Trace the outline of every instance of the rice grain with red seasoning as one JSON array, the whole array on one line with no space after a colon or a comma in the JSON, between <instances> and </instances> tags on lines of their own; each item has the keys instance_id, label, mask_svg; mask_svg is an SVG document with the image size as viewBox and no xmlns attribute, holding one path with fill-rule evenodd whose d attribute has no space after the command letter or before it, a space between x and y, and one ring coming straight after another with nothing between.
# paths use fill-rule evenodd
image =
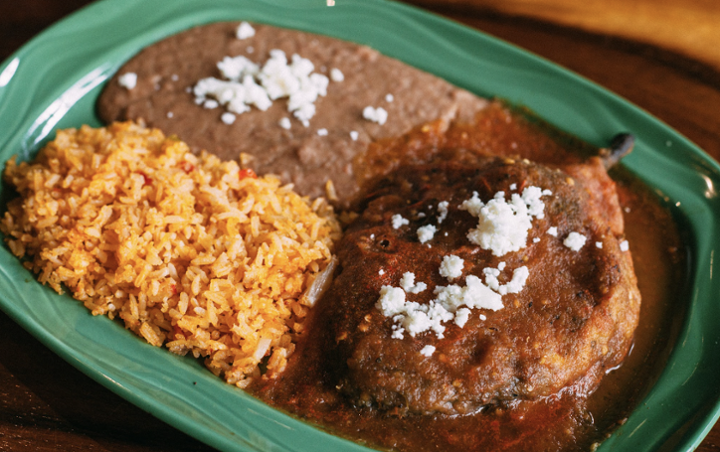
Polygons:
<instances>
[{"instance_id":1,"label":"rice grain with red seasoning","mask_svg":"<svg viewBox=\"0 0 720 452\"><path fill-rule=\"evenodd\" d=\"M85 126L58 132L57 138L40 151L34 163L7 161L3 180L16 189L20 196L9 202L0 227L9 248L43 282L62 294L64 286L94 314L123 319L125 326L155 346L165 346L173 352L204 357L207 367L230 383L243 387L261 375L259 364L264 362L264 376L272 378L283 370L309 310L333 268L332 245L341 232L331 207L321 198L311 202L269 175L259 178L230 161L224 162L209 154L193 155L185 143L166 137L159 131L128 122L95 129Z\"/></svg>"}]
</instances>

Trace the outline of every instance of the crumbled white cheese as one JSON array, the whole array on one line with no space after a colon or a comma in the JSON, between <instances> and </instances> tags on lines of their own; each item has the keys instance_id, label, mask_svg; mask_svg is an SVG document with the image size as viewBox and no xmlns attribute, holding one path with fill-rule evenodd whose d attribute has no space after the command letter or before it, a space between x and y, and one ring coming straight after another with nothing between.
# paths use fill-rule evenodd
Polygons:
<instances>
[{"instance_id":1,"label":"crumbled white cheese","mask_svg":"<svg viewBox=\"0 0 720 452\"><path fill-rule=\"evenodd\" d=\"M357 140L359 137L359 133L356 131L350 131L350 136L353 141L357 141Z\"/></svg>"},{"instance_id":2,"label":"crumbled white cheese","mask_svg":"<svg viewBox=\"0 0 720 452\"><path fill-rule=\"evenodd\" d=\"M223 60L217 63L217 67L222 76L228 80L238 82L246 75L250 75L254 76L258 74L260 70L259 66L247 58L243 56L230 57L226 55Z\"/></svg>"},{"instance_id":3,"label":"crumbled white cheese","mask_svg":"<svg viewBox=\"0 0 720 452\"><path fill-rule=\"evenodd\" d=\"M118 77L118 83L120 86L130 90L134 89L136 87L138 78L136 73L129 72L123 74Z\"/></svg>"},{"instance_id":4,"label":"crumbled white cheese","mask_svg":"<svg viewBox=\"0 0 720 452\"><path fill-rule=\"evenodd\" d=\"M626 240L622 240L624 241L620 242L620 250L624 252L628 251L629 249L629 242Z\"/></svg>"},{"instance_id":5,"label":"crumbled white cheese","mask_svg":"<svg viewBox=\"0 0 720 452\"><path fill-rule=\"evenodd\" d=\"M517 268L513 271L513 275L510 281L506 284L502 285L499 281L499 276L506 266L504 262L500 262L497 269L489 267L482 269L485 276L485 284L491 289L502 295L505 295L509 293L519 293L525 286L529 273L528 267L524 266Z\"/></svg>"},{"instance_id":6,"label":"crumbled white cheese","mask_svg":"<svg viewBox=\"0 0 720 452\"><path fill-rule=\"evenodd\" d=\"M363 118L376 123L382 125L386 122L388 115L387 111L381 107L375 108L371 106L366 106L363 111Z\"/></svg>"},{"instance_id":7,"label":"crumbled white cheese","mask_svg":"<svg viewBox=\"0 0 720 452\"><path fill-rule=\"evenodd\" d=\"M431 345L427 345L422 348L420 352L423 356L429 357L432 356L436 349L437 348Z\"/></svg>"},{"instance_id":8,"label":"crumbled white cheese","mask_svg":"<svg viewBox=\"0 0 720 452\"><path fill-rule=\"evenodd\" d=\"M595 244L596 248L601 249L603 248L603 243L601 242L596 242Z\"/></svg>"},{"instance_id":9,"label":"crumbled white cheese","mask_svg":"<svg viewBox=\"0 0 720 452\"><path fill-rule=\"evenodd\" d=\"M466 285L462 291L463 300L465 305L470 308L478 308L483 309L498 310L503 308L502 299L501 295L493 291L485 285L482 282L479 278L473 275L468 275L466 278Z\"/></svg>"},{"instance_id":10,"label":"crumbled white cheese","mask_svg":"<svg viewBox=\"0 0 720 452\"><path fill-rule=\"evenodd\" d=\"M283 117L279 122L280 127L287 130L291 129L291 122L289 118L285 117Z\"/></svg>"},{"instance_id":11,"label":"crumbled white cheese","mask_svg":"<svg viewBox=\"0 0 720 452\"><path fill-rule=\"evenodd\" d=\"M431 225L425 225L417 229L417 233L420 243L425 243L433 239L435 233L437 230L435 226Z\"/></svg>"},{"instance_id":12,"label":"crumbled white cheese","mask_svg":"<svg viewBox=\"0 0 720 452\"><path fill-rule=\"evenodd\" d=\"M576 232L571 232L563 242L564 245L574 251L579 251L584 245L587 239L585 236Z\"/></svg>"},{"instance_id":13,"label":"crumbled white cheese","mask_svg":"<svg viewBox=\"0 0 720 452\"><path fill-rule=\"evenodd\" d=\"M327 136L328 134L328 133L327 129L323 128L320 129L319 128L317 132L318 136Z\"/></svg>"},{"instance_id":14,"label":"crumbled white cheese","mask_svg":"<svg viewBox=\"0 0 720 452\"><path fill-rule=\"evenodd\" d=\"M337 68L333 68L330 72L330 79L335 82L340 82L344 81L344 75L341 70Z\"/></svg>"},{"instance_id":15,"label":"crumbled white cheese","mask_svg":"<svg viewBox=\"0 0 720 452\"><path fill-rule=\"evenodd\" d=\"M450 311L454 312L461 307L491 309L496 310L502 308L502 300L500 295L483 284L478 278L473 275L466 276L466 286L462 287L456 284L445 286L437 286L434 291L438 301Z\"/></svg>"},{"instance_id":16,"label":"crumbled white cheese","mask_svg":"<svg viewBox=\"0 0 720 452\"><path fill-rule=\"evenodd\" d=\"M440 224L446 219L448 212L449 201L442 201L438 203L438 208L437 206L438 212L437 221L439 225Z\"/></svg>"},{"instance_id":17,"label":"crumbled white cheese","mask_svg":"<svg viewBox=\"0 0 720 452\"><path fill-rule=\"evenodd\" d=\"M237 117L233 114L228 112L226 112L221 115L221 119L224 124L230 125L234 123Z\"/></svg>"},{"instance_id":18,"label":"crumbled white cheese","mask_svg":"<svg viewBox=\"0 0 720 452\"><path fill-rule=\"evenodd\" d=\"M498 278L502 270L490 267L487 267L482 270L485 276L485 284L494 291L499 292L501 286Z\"/></svg>"},{"instance_id":19,"label":"crumbled white cheese","mask_svg":"<svg viewBox=\"0 0 720 452\"><path fill-rule=\"evenodd\" d=\"M512 184L511 184L509 188L511 189L509 190L515 191L517 189L517 185L518 184L514 183Z\"/></svg>"},{"instance_id":20,"label":"crumbled white cheese","mask_svg":"<svg viewBox=\"0 0 720 452\"><path fill-rule=\"evenodd\" d=\"M392 103L394 100L394 96L390 93L385 96L385 100L389 103Z\"/></svg>"},{"instance_id":21,"label":"crumbled white cheese","mask_svg":"<svg viewBox=\"0 0 720 452\"><path fill-rule=\"evenodd\" d=\"M409 220L404 218L399 214L394 214L391 219L392 223L392 228L397 229L404 225L408 225L409 224Z\"/></svg>"},{"instance_id":22,"label":"crumbled white cheese","mask_svg":"<svg viewBox=\"0 0 720 452\"><path fill-rule=\"evenodd\" d=\"M480 314L479 318L481 318L479 319L484 321L488 318L483 314Z\"/></svg>"},{"instance_id":23,"label":"crumbled white cheese","mask_svg":"<svg viewBox=\"0 0 720 452\"><path fill-rule=\"evenodd\" d=\"M469 309L465 308L461 308L456 311L455 316L454 322L458 327L463 328L469 319L469 316L471 311Z\"/></svg>"},{"instance_id":24,"label":"crumbled white cheese","mask_svg":"<svg viewBox=\"0 0 720 452\"><path fill-rule=\"evenodd\" d=\"M511 280L505 286L508 293L519 293L525 286L527 280L529 276L529 270L526 266L522 266L517 268L513 271L513 276Z\"/></svg>"},{"instance_id":25,"label":"crumbled white cheese","mask_svg":"<svg viewBox=\"0 0 720 452\"><path fill-rule=\"evenodd\" d=\"M441 305L432 300L429 304L424 305L414 302L405 302L403 313L395 317L400 323L401 327L413 337L420 333L432 330L440 338L444 337L445 326L441 323L452 320L455 317Z\"/></svg>"},{"instance_id":26,"label":"crumbled white cheese","mask_svg":"<svg viewBox=\"0 0 720 452\"><path fill-rule=\"evenodd\" d=\"M410 272L405 272L401 278L400 283L400 287L407 293L413 294L417 294L422 292L427 289L427 283L421 282L415 283L415 277L414 273Z\"/></svg>"},{"instance_id":27,"label":"crumbled white cheese","mask_svg":"<svg viewBox=\"0 0 720 452\"><path fill-rule=\"evenodd\" d=\"M392 317L394 324L392 337L402 339L405 331L412 336L431 330L441 339L445 330L443 323L455 319L457 314L463 307L469 309L488 309L497 310L503 308L501 296L486 286L476 276L470 275L465 278L465 287L454 285L436 287L434 291L436 297L427 304L420 304L416 302L406 300L406 293L402 288L383 285L380 291L380 296L375 306L387 317ZM469 313L463 310L459 315L459 322L464 325L463 319Z\"/></svg>"},{"instance_id":28,"label":"crumbled white cheese","mask_svg":"<svg viewBox=\"0 0 720 452\"><path fill-rule=\"evenodd\" d=\"M208 99L203 102L201 101L205 109L213 109L218 107L219 105L219 103L213 99Z\"/></svg>"},{"instance_id":29,"label":"crumbled white cheese","mask_svg":"<svg viewBox=\"0 0 720 452\"><path fill-rule=\"evenodd\" d=\"M236 37L241 40L249 38L255 35L255 30L248 22L242 21L236 30Z\"/></svg>"},{"instance_id":30,"label":"crumbled white cheese","mask_svg":"<svg viewBox=\"0 0 720 452\"><path fill-rule=\"evenodd\" d=\"M458 256L454 255L447 255L444 256L441 264L439 270L440 275L448 279L453 279L461 276L464 268L464 260Z\"/></svg>"},{"instance_id":31,"label":"crumbled white cheese","mask_svg":"<svg viewBox=\"0 0 720 452\"><path fill-rule=\"evenodd\" d=\"M329 80L325 75L313 73L314 67L311 61L296 54L292 56L292 60L289 64L287 57L283 51L275 49L270 51L270 57L261 68L244 56L226 57L216 65L224 78L223 80L211 77L199 80L193 88L197 104L211 100L224 106L227 111L238 114L248 111L254 106L262 111L267 110L276 99L288 98L287 108L304 126L309 126L309 121L315 114L315 102L319 96L326 96Z\"/></svg>"},{"instance_id":32,"label":"crumbled white cheese","mask_svg":"<svg viewBox=\"0 0 720 452\"><path fill-rule=\"evenodd\" d=\"M384 269L380 269L378 272L381 276L385 274L385 273Z\"/></svg>"},{"instance_id":33,"label":"crumbled white cheese","mask_svg":"<svg viewBox=\"0 0 720 452\"><path fill-rule=\"evenodd\" d=\"M542 240L538 237L534 237L536 238L533 238L533 243L538 243Z\"/></svg>"},{"instance_id":34,"label":"crumbled white cheese","mask_svg":"<svg viewBox=\"0 0 720 452\"><path fill-rule=\"evenodd\" d=\"M443 323L452 320L461 328L468 322L471 309L483 309L498 310L503 308L502 295L523 291L529 277L529 270L525 265L514 269L512 276L506 284L500 284L499 277L508 265L500 261L497 268L484 268L485 282L474 275L466 275L465 285L453 284L446 286L436 286L433 293L436 297L425 304L406 300L407 294L415 294L427 289L427 285L421 282L416 284L414 272L405 272L399 283L400 287L383 286L376 306L385 316L393 319L393 338L402 339L407 331L412 337L423 332L432 331L441 339L445 330ZM471 199L462 203L460 208L479 218L478 227L467 235L470 240L498 255L517 250L526 245L528 231L532 226L532 219L544 217L544 203L539 199L552 193L537 187L528 187L520 194L512 194L510 202L505 201L505 192L499 192L487 203L481 202L476 192ZM440 275L450 280L461 277L464 269L464 260L457 255L444 256L439 269ZM418 238L423 243L432 238L437 230L435 226L429 225L418 229ZM392 227L397 229L410 223L398 213L392 216ZM485 246L481 236L474 242L473 232L480 234L484 232L494 235L489 245ZM438 223L447 215L448 202L438 204ZM521 236L522 240L515 240L512 234ZM514 229L509 237L506 229ZM482 321L487 318L481 314ZM497 240L500 245L491 242Z\"/></svg>"},{"instance_id":35,"label":"crumbled white cheese","mask_svg":"<svg viewBox=\"0 0 720 452\"><path fill-rule=\"evenodd\" d=\"M532 218L544 218L544 202L539 198L552 192L532 186L525 189L521 195L516 193L512 194L510 202L505 201L505 192L499 191L488 203L482 203L476 191L470 199L465 201L460 205L460 209L468 211L471 215L478 217L478 227L469 231L467 236L470 241L484 249L492 251L495 256L502 256L510 252L517 251L526 246L528 232L532 225Z\"/></svg>"},{"instance_id":36,"label":"crumbled white cheese","mask_svg":"<svg viewBox=\"0 0 720 452\"><path fill-rule=\"evenodd\" d=\"M552 236L557 237L558 233L557 227L553 227L555 226L551 227L547 230L547 233Z\"/></svg>"},{"instance_id":37,"label":"crumbled white cheese","mask_svg":"<svg viewBox=\"0 0 720 452\"><path fill-rule=\"evenodd\" d=\"M230 99L224 104L228 111L234 112L239 114L249 110L251 105L262 111L266 111L272 105L272 101L269 95L270 93L267 88L258 84L253 77L248 75L243 78L242 85L244 91L242 99L236 96ZM288 109L294 113L297 109Z\"/></svg>"},{"instance_id":38,"label":"crumbled white cheese","mask_svg":"<svg viewBox=\"0 0 720 452\"><path fill-rule=\"evenodd\" d=\"M542 191L539 187L531 186L524 189L521 196L528 208L528 214L539 219L544 219L544 203L539 199L543 196L552 196L552 191L546 189Z\"/></svg>"},{"instance_id":39,"label":"crumbled white cheese","mask_svg":"<svg viewBox=\"0 0 720 452\"><path fill-rule=\"evenodd\" d=\"M406 293L400 288L384 285L383 285L380 291L380 297L376 305L376 307L382 311L385 316L391 317L402 313L406 302Z\"/></svg>"},{"instance_id":40,"label":"crumbled white cheese","mask_svg":"<svg viewBox=\"0 0 720 452\"><path fill-rule=\"evenodd\" d=\"M168 112L166 115L166 116L168 119L172 119L174 117L174 113L172 112Z\"/></svg>"}]
</instances>

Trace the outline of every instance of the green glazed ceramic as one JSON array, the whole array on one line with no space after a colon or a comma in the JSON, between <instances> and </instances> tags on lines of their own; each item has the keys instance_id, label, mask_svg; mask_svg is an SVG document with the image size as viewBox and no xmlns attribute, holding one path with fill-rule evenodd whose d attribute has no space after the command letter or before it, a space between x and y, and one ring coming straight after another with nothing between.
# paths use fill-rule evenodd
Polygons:
<instances>
[{"instance_id":1,"label":"green glazed ceramic","mask_svg":"<svg viewBox=\"0 0 720 452\"><path fill-rule=\"evenodd\" d=\"M208 22L243 19L320 33L368 45L480 95L498 97L527 106L557 126L598 146L619 131L632 131L637 139L636 148L623 164L656 190L667 202L686 229L691 253L687 297L679 302L688 308L685 322L663 374L626 423L601 445L601 451L692 451L718 418L720 394L720 282L714 256L720 245L720 202L715 188L720 184L720 167L692 143L666 125L617 96L557 66L496 39L410 7L381 0L340 0L330 9L323 0L104 0L88 7L46 30L0 65L0 162L15 154L27 160L60 128L101 124L94 113L94 103L105 81L129 58L149 44L187 28ZM161 419L218 449L229 451L358 451L367 449L308 426L269 407L213 376L192 358L182 358L144 343L116 322L90 315L82 305L37 283L4 246L0 248L0 308L60 356L108 388Z\"/></svg>"}]
</instances>

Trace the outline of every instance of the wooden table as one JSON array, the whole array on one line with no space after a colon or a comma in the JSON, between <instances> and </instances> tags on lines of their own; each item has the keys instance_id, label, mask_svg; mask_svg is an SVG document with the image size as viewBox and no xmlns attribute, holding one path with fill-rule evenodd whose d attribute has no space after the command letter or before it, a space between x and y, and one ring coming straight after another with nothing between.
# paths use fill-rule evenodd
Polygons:
<instances>
[{"instance_id":1,"label":"wooden table","mask_svg":"<svg viewBox=\"0 0 720 452\"><path fill-rule=\"evenodd\" d=\"M720 160L720 4L713 0L691 0L683 2L666 0L607 0L592 2L577 2L573 0L410 0L415 4L477 28L530 50L595 81L649 111L688 137L716 159ZM56 356L0 311L0 451L204 451L212 449L165 424L120 398L93 381ZM4 59L45 27L90 2L86 0L0 0L0 61ZM720 451L720 428L718 424L696 450L702 452Z\"/></svg>"}]
</instances>

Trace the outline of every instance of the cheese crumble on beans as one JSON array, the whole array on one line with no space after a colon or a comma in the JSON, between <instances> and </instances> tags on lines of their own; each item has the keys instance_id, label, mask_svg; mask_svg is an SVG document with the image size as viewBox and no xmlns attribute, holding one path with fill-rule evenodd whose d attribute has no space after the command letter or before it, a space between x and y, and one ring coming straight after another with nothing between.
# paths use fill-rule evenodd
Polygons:
<instances>
[{"instance_id":1,"label":"cheese crumble on beans","mask_svg":"<svg viewBox=\"0 0 720 452\"><path fill-rule=\"evenodd\" d=\"M240 114L249 111L253 107L265 112L277 99L288 98L288 111L305 126L309 126L309 121L315 114L315 101L320 97L326 95L329 82L328 76L314 72L313 62L296 54L292 55L289 62L287 55L281 50L275 49L270 51L270 57L261 67L244 56L226 57L216 65L223 78L208 77L200 80L192 88L197 104L201 104L206 108L216 108L221 105L225 108L227 113ZM237 39L246 39L255 35L255 31L249 23L243 21L237 29ZM339 70L333 69L330 74L333 81L340 82L345 78ZM283 121L281 127L289 130L287 123ZM224 119L223 123L232 124Z\"/></svg>"}]
</instances>

